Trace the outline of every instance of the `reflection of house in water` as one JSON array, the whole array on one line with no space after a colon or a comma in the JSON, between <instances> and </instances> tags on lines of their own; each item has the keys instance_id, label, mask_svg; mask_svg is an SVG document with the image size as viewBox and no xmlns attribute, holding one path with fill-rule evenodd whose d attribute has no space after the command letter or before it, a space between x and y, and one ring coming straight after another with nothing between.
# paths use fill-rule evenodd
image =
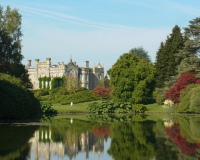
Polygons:
<instances>
[{"instance_id":1,"label":"reflection of house in water","mask_svg":"<svg viewBox=\"0 0 200 160\"><path fill-rule=\"evenodd\" d=\"M86 133L82 133L80 136L80 148L82 152L83 150L86 154L86 158L90 157L89 156L89 151L93 150L91 151L98 153L99 155L103 152L104 148L104 140L102 139L97 138L99 137L94 136L94 134L87 132Z\"/></svg>"},{"instance_id":2,"label":"reflection of house in water","mask_svg":"<svg viewBox=\"0 0 200 160\"><path fill-rule=\"evenodd\" d=\"M71 135L70 137L66 137L66 139L67 139L65 143L59 142L53 142L51 138L51 131L50 129L48 130L36 131L33 138L30 139L31 147L31 151L34 152L34 159L37 160L40 158L44 158L46 160L50 160L51 155L56 155L60 158L64 158L63 157L68 155L69 159L75 158L77 156L78 152L85 152L87 159L89 156L89 151L91 151L98 154L99 155L103 152L104 148L104 139L100 139L92 134L92 133L87 132L79 135Z\"/></svg>"}]
</instances>

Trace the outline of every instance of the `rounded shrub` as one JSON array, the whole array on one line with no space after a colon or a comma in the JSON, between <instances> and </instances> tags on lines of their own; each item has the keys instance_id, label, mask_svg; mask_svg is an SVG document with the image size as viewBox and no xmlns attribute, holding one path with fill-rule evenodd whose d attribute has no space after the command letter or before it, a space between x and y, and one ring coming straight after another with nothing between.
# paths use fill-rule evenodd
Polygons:
<instances>
[{"instance_id":1,"label":"rounded shrub","mask_svg":"<svg viewBox=\"0 0 200 160\"><path fill-rule=\"evenodd\" d=\"M0 119L27 119L34 118L40 114L41 112L40 104L39 102L34 96L33 92L32 92L21 85L21 81L18 79L14 77L4 74L0 73L0 103L1 101L0 110Z\"/></svg>"}]
</instances>

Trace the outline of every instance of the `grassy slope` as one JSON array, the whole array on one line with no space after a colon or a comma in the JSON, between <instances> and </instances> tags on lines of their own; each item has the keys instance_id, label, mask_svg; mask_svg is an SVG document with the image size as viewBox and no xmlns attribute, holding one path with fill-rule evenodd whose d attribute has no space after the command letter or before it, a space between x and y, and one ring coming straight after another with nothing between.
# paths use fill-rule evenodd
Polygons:
<instances>
[{"instance_id":1,"label":"grassy slope","mask_svg":"<svg viewBox=\"0 0 200 160\"><path fill-rule=\"evenodd\" d=\"M52 104L54 105L51 107L59 112L89 112L88 107L89 104L96 102L100 102L100 100L98 101L87 102L74 104L73 107L70 107L70 105ZM150 105L146 105L147 109L148 109L147 113L150 112L156 112L154 113L158 112L160 113L161 112L165 112L165 110L161 105L155 104L148 104Z\"/></svg>"},{"instance_id":2,"label":"grassy slope","mask_svg":"<svg viewBox=\"0 0 200 160\"><path fill-rule=\"evenodd\" d=\"M53 104L52 108L58 111L59 112L70 112L72 113L75 112L73 113L77 112L75 113L79 112L83 112L81 113L85 112L87 113L91 111L87 109L89 104L93 103L95 102L94 101L93 101L89 102L79 103L73 105L72 107L69 105ZM99 101L95 101L96 102L100 102Z\"/></svg>"},{"instance_id":3,"label":"grassy slope","mask_svg":"<svg viewBox=\"0 0 200 160\"><path fill-rule=\"evenodd\" d=\"M60 114L53 118L63 119L70 118L76 119L83 120L87 121L88 119L87 117L89 112L90 112L87 108L89 104L94 103L94 101L93 102L89 102L74 104L73 107L69 107L71 106L69 105L53 104L52 108L56 110L60 113L71 113L69 114ZM148 110L146 113L146 120L160 120L164 119L167 113L166 112L162 106L157 104L148 104L150 105L146 105L146 106ZM81 113L79 114L72 114L74 113ZM96 102L100 102L100 99L99 101L95 101ZM83 113L85 114L82 114Z\"/></svg>"},{"instance_id":4,"label":"grassy slope","mask_svg":"<svg viewBox=\"0 0 200 160\"><path fill-rule=\"evenodd\" d=\"M148 110L147 112L166 112L163 106L162 108L162 105L159 105L155 103L153 104L146 105L146 106Z\"/></svg>"}]
</instances>

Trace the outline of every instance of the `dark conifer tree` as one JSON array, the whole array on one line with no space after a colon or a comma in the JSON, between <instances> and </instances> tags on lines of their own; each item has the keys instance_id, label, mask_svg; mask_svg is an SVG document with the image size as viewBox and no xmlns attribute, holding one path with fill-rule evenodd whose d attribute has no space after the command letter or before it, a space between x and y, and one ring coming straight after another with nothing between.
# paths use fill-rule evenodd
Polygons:
<instances>
[{"instance_id":1,"label":"dark conifer tree","mask_svg":"<svg viewBox=\"0 0 200 160\"><path fill-rule=\"evenodd\" d=\"M156 55L156 61L155 65L156 71L156 87L160 88L162 87L164 83L163 84L163 80L165 76L165 64L161 63L164 61L164 58L165 60L163 52L164 48L164 44L162 41Z\"/></svg>"},{"instance_id":2,"label":"dark conifer tree","mask_svg":"<svg viewBox=\"0 0 200 160\"><path fill-rule=\"evenodd\" d=\"M166 42L165 43L161 43L161 45L157 53L156 57L156 61L155 66L157 70L157 87L159 87L159 88L164 86L164 82L169 81L171 77L177 75L178 71L178 69L179 61L176 61L175 58L177 53L183 48L184 44L184 40L180 29L179 26L176 25L172 30L172 32L169 37L168 35Z\"/></svg>"}]
</instances>

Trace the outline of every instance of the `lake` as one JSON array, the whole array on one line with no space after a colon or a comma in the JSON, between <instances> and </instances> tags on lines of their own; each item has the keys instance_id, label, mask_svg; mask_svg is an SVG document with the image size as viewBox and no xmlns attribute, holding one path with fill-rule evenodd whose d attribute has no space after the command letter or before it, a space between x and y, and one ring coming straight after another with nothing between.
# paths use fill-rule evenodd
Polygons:
<instances>
[{"instance_id":1,"label":"lake","mask_svg":"<svg viewBox=\"0 0 200 160\"><path fill-rule=\"evenodd\" d=\"M196 116L185 116L177 115L175 116L170 114L168 115L87 115L65 115L53 117L45 117L37 122L33 122L26 121L22 122L0 122L0 159L3 160L81 160L195 160L200 159L200 117Z\"/></svg>"}]
</instances>

